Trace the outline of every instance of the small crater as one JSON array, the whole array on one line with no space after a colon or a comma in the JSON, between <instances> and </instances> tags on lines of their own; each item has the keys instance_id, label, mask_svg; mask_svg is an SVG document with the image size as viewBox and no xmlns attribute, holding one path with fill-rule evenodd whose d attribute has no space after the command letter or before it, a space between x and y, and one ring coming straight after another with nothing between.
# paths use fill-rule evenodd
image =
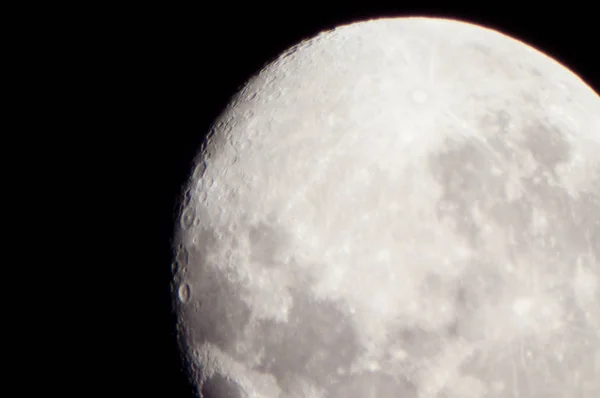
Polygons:
<instances>
[{"instance_id":1,"label":"small crater","mask_svg":"<svg viewBox=\"0 0 600 398\"><path fill-rule=\"evenodd\" d=\"M196 217L195 213L195 209L191 206L189 206L183 210L181 217L181 226L184 230L188 230L189 229L194 225Z\"/></svg>"},{"instance_id":2,"label":"small crater","mask_svg":"<svg viewBox=\"0 0 600 398\"><path fill-rule=\"evenodd\" d=\"M171 265L172 275L175 276L180 272L185 270L188 265L189 257L188 251L184 246L180 245L177 251L175 258Z\"/></svg>"},{"instance_id":3,"label":"small crater","mask_svg":"<svg viewBox=\"0 0 600 398\"><path fill-rule=\"evenodd\" d=\"M201 179L204 174L206 170L206 163L203 159L202 161L198 162L193 172L192 177L193 181L198 181Z\"/></svg>"},{"instance_id":4,"label":"small crater","mask_svg":"<svg viewBox=\"0 0 600 398\"><path fill-rule=\"evenodd\" d=\"M190 299L191 294L191 290L190 286L186 283L183 283L179 288L178 293L178 297L181 303L186 304Z\"/></svg>"},{"instance_id":5,"label":"small crater","mask_svg":"<svg viewBox=\"0 0 600 398\"><path fill-rule=\"evenodd\" d=\"M176 257L176 261L180 264L181 267L185 267L188 265L189 257L188 250L184 247L183 247L178 250Z\"/></svg>"},{"instance_id":6,"label":"small crater","mask_svg":"<svg viewBox=\"0 0 600 398\"><path fill-rule=\"evenodd\" d=\"M183 208L186 208L190 205L192 197L192 192L190 187L187 187L184 191L182 195L181 204Z\"/></svg>"}]
</instances>

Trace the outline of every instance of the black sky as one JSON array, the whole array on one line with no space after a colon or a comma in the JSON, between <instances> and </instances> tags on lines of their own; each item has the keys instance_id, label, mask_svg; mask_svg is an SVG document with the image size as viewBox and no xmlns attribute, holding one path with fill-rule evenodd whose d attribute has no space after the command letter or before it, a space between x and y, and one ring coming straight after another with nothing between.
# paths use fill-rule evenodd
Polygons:
<instances>
[{"instance_id":1,"label":"black sky","mask_svg":"<svg viewBox=\"0 0 600 398\"><path fill-rule=\"evenodd\" d=\"M140 158L148 180L142 195L152 202L152 211L144 216L150 219L152 236L143 247L151 260L138 270L143 274L143 315L137 318L130 333L142 347L123 359L131 374L132 390L136 395L175 398L193 397L193 391L181 369L174 337L174 319L169 310L170 243L177 197L190 169L192 160L211 124L238 88L267 62L292 45L319 32L336 26L371 18L414 15L455 18L484 25L518 38L549 54L576 72L598 91L600 87L600 65L597 40L600 33L592 6L573 6L574 2L559 2L555 7L543 2L540 6L526 5L528 9L521 9L524 2L508 5L496 5L492 2L482 2L480 8L436 5L431 2L396 2L392 5L369 1L358 7L346 5L332 8L323 1L316 4L282 2L280 7L264 5L252 0L241 5L235 2L177 7L171 3L151 9L141 7L134 14L123 51L136 63L128 70L143 108L136 116L144 122L133 124L128 138L139 141L143 154Z\"/></svg>"}]
</instances>

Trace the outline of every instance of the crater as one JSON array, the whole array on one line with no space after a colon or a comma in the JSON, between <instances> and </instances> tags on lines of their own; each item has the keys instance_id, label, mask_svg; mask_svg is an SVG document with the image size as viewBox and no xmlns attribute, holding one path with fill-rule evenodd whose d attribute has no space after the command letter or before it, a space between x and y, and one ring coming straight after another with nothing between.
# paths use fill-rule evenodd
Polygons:
<instances>
[{"instance_id":1,"label":"crater","mask_svg":"<svg viewBox=\"0 0 600 398\"><path fill-rule=\"evenodd\" d=\"M191 206L187 206L183 211L181 217L181 226L184 230L188 230L189 229L194 225L196 216L195 213L195 209Z\"/></svg>"},{"instance_id":2,"label":"crater","mask_svg":"<svg viewBox=\"0 0 600 398\"><path fill-rule=\"evenodd\" d=\"M185 304L189 301L191 293L191 289L189 285L190 284L184 283L182 284L181 284L178 290L178 297L181 303Z\"/></svg>"},{"instance_id":3,"label":"crater","mask_svg":"<svg viewBox=\"0 0 600 398\"><path fill-rule=\"evenodd\" d=\"M234 381L217 373L204 382L201 388L201 397L208 398L246 398L242 393L241 387Z\"/></svg>"}]
</instances>

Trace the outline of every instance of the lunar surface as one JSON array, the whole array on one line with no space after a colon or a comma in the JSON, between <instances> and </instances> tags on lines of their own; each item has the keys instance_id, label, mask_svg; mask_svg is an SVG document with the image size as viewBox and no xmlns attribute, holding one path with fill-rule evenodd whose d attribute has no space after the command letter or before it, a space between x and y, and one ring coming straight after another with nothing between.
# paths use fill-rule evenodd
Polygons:
<instances>
[{"instance_id":1,"label":"lunar surface","mask_svg":"<svg viewBox=\"0 0 600 398\"><path fill-rule=\"evenodd\" d=\"M185 191L174 246L173 287L181 344L200 395L210 398L516 398L596 398L600 396L600 97L572 72L548 56L515 39L474 24L443 19L399 18L358 22L325 32L288 50L249 81L220 116L198 156Z\"/></svg>"}]
</instances>

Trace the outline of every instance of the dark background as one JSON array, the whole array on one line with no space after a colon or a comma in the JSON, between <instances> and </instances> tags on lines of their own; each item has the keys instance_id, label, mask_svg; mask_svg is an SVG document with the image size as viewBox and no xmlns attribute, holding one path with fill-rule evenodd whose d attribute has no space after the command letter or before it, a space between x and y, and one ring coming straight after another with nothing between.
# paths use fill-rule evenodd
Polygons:
<instances>
[{"instance_id":1,"label":"dark background","mask_svg":"<svg viewBox=\"0 0 600 398\"><path fill-rule=\"evenodd\" d=\"M178 7L170 3L156 8L140 7L126 16L127 33L118 38L119 58L108 66L118 70L123 82L117 112L128 115L128 125L122 125L128 150L134 153L133 168L140 177L136 179L129 202L141 201L140 214L144 220L144 242L139 249L145 261L134 268L138 279L135 303L128 311L132 314L122 331L128 342L115 361L124 371L123 380L131 386L114 392L132 391L123 396L146 396L176 398L194 396L193 389L183 372L174 334L175 317L170 311L169 285L171 256L170 244L181 187L191 170L192 161L211 124L240 86L270 60L289 47L324 30L340 25L372 18L417 15L455 18L486 26L520 39L553 57L573 70L598 91L600 84L600 65L598 54L600 32L592 4L586 7L567 1L551 7L547 1L497 5L493 2L481 2L481 7L437 6L425 1L414 7L400 1L383 5L371 1L357 7L346 5L333 7L322 2L317 4L282 2L276 7L253 1L244 3L227 2ZM110 31L111 23L107 21L104 29Z\"/></svg>"}]
</instances>

